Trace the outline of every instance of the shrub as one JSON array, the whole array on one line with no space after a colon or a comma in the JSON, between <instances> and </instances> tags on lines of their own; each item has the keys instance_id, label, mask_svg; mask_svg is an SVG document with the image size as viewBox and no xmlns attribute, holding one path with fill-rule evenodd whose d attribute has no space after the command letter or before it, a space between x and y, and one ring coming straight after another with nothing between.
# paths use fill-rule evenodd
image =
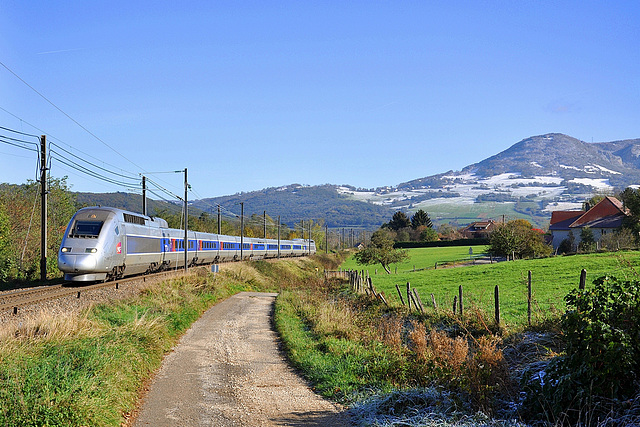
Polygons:
<instances>
[{"instance_id":1,"label":"shrub","mask_svg":"<svg viewBox=\"0 0 640 427\"><path fill-rule=\"evenodd\" d=\"M530 375L525 378L529 396L527 405L533 413L545 413L554 417L566 416L573 420L586 410L598 412L606 400L610 408L612 402L629 399L636 394L639 386L638 376L640 367L640 281L625 281L612 277L602 277L595 280L593 288L586 290L574 290L566 296L567 310L561 321L567 345L565 353L551 361L545 375L537 375L535 379Z\"/></svg>"}]
</instances>

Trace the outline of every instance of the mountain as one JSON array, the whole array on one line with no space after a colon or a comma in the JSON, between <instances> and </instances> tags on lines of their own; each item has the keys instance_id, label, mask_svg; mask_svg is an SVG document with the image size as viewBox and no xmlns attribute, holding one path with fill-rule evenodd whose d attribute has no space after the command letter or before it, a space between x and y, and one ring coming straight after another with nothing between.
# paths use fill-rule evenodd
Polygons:
<instances>
[{"instance_id":1,"label":"mountain","mask_svg":"<svg viewBox=\"0 0 640 427\"><path fill-rule=\"evenodd\" d=\"M588 143L563 134L552 133L524 139L502 152L456 172L452 171L403 183L396 186L376 190L373 194L348 191L343 192L354 198L409 211L424 209L438 222L448 222L462 224L479 218L522 217L541 227L547 225L552 210L579 208L583 202L597 192L609 192L640 184L640 139L598 143Z\"/></svg>"},{"instance_id":2,"label":"mountain","mask_svg":"<svg viewBox=\"0 0 640 427\"><path fill-rule=\"evenodd\" d=\"M245 216L268 214L273 219L281 216L281 222L290 226L304 219L324 220L329 227L345 227L373 229L390 220L396 210L412 213L419 209L427 211L434 223L450 223L456 225L464 225L479 219L504 219L524 218L541 228L547 227L552 210L580 208L583 202L598 192L609 192L640 184L640 139L595 143L588 143L563 134L551 133L524 139L504 151L457 171L451 171L391 186L372 189L360 189L347 185L334 185L304 186L297 184L190 202L191 213L197 215L203 211L215 215L218 204L227 212L240 213L239 203L244 202ZM101 203L92 195L93 203L117 206L139 211L140 196L131 195L131 200L117 193ZM155 209L166 209L172 205L156 203Z\"/></svg>"}]
</instances>

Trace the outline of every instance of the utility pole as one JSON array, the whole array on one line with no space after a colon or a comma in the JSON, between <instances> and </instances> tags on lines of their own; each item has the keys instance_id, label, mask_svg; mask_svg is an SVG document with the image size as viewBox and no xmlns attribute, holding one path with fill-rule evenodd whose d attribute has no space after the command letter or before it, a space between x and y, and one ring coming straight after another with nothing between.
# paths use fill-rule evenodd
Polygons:
<instances>
[{"instance_id":1,"label":"utility pole","mask_svg":"<svg viewBox=\"0 0 640 427\"><path fill-rule=\"evenodd\" d=\"M147 207L146 188L146 178L143 174L142 179L142 211L143 215L147 215Z\"/></svg>"},{"instance_id":2,"label":"utility pole","mask_svg":"<svg viewBox=\"0 0 640 427\"><path fill-rule=\"evenodd\" d=\"M266 215L266 211L267 210L263 211L263 215L264 233L264 237L266 240L267 236L267 228Z\"/></svg>"},{"instance_id":3,"label":"utility pole","mask_svg":"<svg viewBox=\"0 0 640 427\"><path fill-rule=\"evenodd\" d=\"M328 225L325 224L325 253L328 253Z\"/></svg>"},{"instance_id":4,"label":"utility pole","mask_svg":"<svg viewBox=\"0 0 640 427\"><path fill-rule=\"evenodd\" d=\"M311 219L308 223L308 230L309 228L308 237L308 252L310 256L311 254Z\"/></svg>"},{"instance_id":5,"label":"utility pole","mask_svg":"<svg viewBox=\"0 0 640 427\"><path fill-rule=\"evenodd\" d=\"M217 212L217 224L218 234L221 234L221 207L219 204L217 207L218 214Z\"/></svg>"},{"instance_id":6,"label":"utility pole","mask_svg":"<svg viewBox=\"0 0 640 427\"><path fill-rule=\"evenodd\" d=\"M240 202L241 208L241 245L240 255L241 255L240 259L243 260L243 245L244 225L244 202Z\"/></svg>"},{"instance_id":7,"label":"utility pole","mask_svg":"<svg viewBox=\"0 0 640 427\"><path fill-rule=\"evenodd\" d=\"M46 136L41 134L40 145L40 154L41 162L40 169L41 177L40 175L41 197L41 248L40 271L40 277L41 281L46 281L47 263L47 196L48 192L47 179L47 170L46 163L47 165L46 150Z\"/></svg>"},{"instance_id":8,"label":"utility pole","mask_svg":"<svg viewBox=\"0 0 640 427\"><path fill-rule=\"evenodd\" d=\"M188 204L187 202L188 190L187 167L184 170L184 188L185 186L184 193L184 253L185 273L187 273L188 267Z\"/></svg>"},{"instance_id":9,"label":"utility pole","mask_svg":"<svg viewBox=\"0 0 640 427\"><path fill-rule=\"evenodd\" d=\"M280 216L278 216L277 229L277 235L278 245L277 243L278 249L278 260L280 257Z\"/></svg>"}]
</instances>

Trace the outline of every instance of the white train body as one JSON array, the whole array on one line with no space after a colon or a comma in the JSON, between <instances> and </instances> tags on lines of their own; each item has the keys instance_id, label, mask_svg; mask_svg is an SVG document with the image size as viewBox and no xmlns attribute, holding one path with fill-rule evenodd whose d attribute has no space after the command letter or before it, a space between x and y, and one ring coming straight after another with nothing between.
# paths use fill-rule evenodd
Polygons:
<instances>
[{"instance_id":1,"label":"white train body","mask_svg":"<svg viewBox=\"0 0 640 427\"><path fill-rule=\"evenodd\" d=\"M184 230L169 228L165 220L109 207L90 207L79 210L73 217L68 225L58 253L58 267L65 275L65 280L76 281L99 281L174 268L184 267L185 259ZM282 240L243 237L196 232L188 230L187 235L187 265L197 265L244 259L260 259L282 257L301 256L316 253L315 241L306 239Z\"/></svg>"}]
</instances>

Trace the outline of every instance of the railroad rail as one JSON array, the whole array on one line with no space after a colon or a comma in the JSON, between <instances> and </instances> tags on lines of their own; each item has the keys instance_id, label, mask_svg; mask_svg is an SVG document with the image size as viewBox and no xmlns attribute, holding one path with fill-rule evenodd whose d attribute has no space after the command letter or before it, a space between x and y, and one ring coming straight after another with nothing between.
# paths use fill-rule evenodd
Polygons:
<instances>
[{"instance_id":1,"label":"railroad rail","mask_svg":"<svg viewBox=\"0 0 640 427\"><path fill-rule=\"evenodd\" d=\"M57 299L76 294L80 299L81 293L114 286L117 290L120 285L133 281L140 280L145 281L156 278L170 276L174 276L184 271L182 270L173 270L153 274L134 276L123 279L84 286L77 286L77 283L71 282L66 282L62 284L38 287L38 288L15 291L0 294L0 311L9 310L13 310L13 314L17 314L19 308L50 300Z\"/></svg>"}]
</instances>

